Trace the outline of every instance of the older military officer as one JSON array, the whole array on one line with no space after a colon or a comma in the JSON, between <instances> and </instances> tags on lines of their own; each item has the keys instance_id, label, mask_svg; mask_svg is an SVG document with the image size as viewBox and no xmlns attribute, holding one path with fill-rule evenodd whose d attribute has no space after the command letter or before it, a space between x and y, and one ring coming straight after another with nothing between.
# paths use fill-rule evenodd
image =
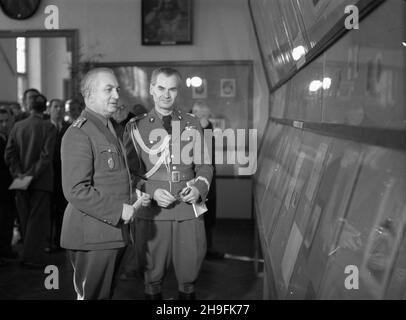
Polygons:
<instances>
[{"instance_id":1,"label":"older military officer","mask_svg":"<svg viewBox=\"0 0 406 320\"><path fill-rule=\"evenodd\" d=\"M81 83L81 91L85 100L86 106L81 115L69 128L63 137L61 150L62 166L62 182L64 195L69 202L64 214L61 238L61 247L68 249L70 257L74 270L74 283L78 299L109 299L112 295L112 285L116 267L120 259L121 252L128 238L128 223L132 220L136 208L132 207L131 189L128 170L122 144L117 138L109 118L117 109L119 87L116 78L110 69L102 68L96 68L87 73ZM147 198L143 204L148 204Z\"/></svg>"},{"instance_id":2,"label":"older military officer","mask_svg":"<svg viewBox=\"0 0 406 320\"><path fill-rule=\"evenodd\" d=\"M155 106L150 112L135 117L127 124L124 139L133 185L141 192L149 194L153 199L151 206L143 208L136 213L136 246L140 261L144 261L144 269L145 295L146 299L162 299L161 285L165 274L172 261L178 282L179 299L195 299L195 285L206 250L206 243L203 216L196 217L192 204L204 202L209 189L213 171L209 155L205 155L203 147L197 149L193 141L202 145L204 141L201 127L197 118L182 111L175 104L181 77L174 68L160 68L153 71L151 78L150 90ZM185 161L179 157L180 151L187 146L191 149L189 155L199 153L200 162ZM180 136L185 130L194 134L195 140L182 140ZM160 139L153 138L163 131ZM192 182L188 188L186 182Z\"/></svg>"}]
</instances>

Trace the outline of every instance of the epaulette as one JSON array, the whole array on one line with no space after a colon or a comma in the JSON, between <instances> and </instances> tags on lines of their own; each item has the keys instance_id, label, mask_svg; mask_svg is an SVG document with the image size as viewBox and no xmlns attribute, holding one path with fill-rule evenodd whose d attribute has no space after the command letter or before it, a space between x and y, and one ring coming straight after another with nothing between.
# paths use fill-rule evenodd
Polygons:
<instances>
[{"instance_id":1,"label":"epaulette","mask_svg":"<svg viewBox=\"0 0 406 320\"><path fill-rule=\"evenodd\" d=\"M148 115L147 113L143 113L141 114L134 116L136 117L131 118L129 122L132 123L136 121L146 117Z\"/></svg>"},{"instance_id":2,"label":"epaulette","mask_svg":"<svg viewBox=\"0 0 406 320\"><path fill-rule=\"evenodd\" d=\"M81 127L87 120L87 118L83 117L79 117L79 118L75 120L72 124L73 127L76 127L81 128Z\"/></svg>"}]
</instances>

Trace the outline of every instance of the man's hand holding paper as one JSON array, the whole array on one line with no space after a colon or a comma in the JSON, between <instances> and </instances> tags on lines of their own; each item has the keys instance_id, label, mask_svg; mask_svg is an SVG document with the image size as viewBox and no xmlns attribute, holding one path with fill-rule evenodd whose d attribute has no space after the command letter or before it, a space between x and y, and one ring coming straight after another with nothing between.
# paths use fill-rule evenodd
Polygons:
<instances>
[{"instance_id":1,"label":"man's hand holding paper","mask_svg":"<svg viewBox=\"0 0 406 320\"><path fill-rule=\"evenodd\" d=\"M189 185L185 188L184 188L180 194L181 198L181 201L191 203L196 203L200 196L199 190L195 187L191 185Z\"/></svg>"}]
</instances>

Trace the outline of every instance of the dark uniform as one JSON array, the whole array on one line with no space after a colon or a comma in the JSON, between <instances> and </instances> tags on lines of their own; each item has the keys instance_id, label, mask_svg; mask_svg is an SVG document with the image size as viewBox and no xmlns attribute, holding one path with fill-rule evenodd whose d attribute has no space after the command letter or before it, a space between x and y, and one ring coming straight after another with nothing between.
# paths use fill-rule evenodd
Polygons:
<instances>
[{"instance_id":1,"label":"dark uniform","mask_svg":"<svg viewBox=\"0 0 406 320\"><path fill-rule=\"evenodd\" d=\"M7 136L1 133L0 134L0 193L1 197L0 206L0 257L10 257L13 252L11 246L12 239L13 235L13 231L14 221L16 217L15 201L14 196L14 190L8 190L8 188L12 182L12 178L9 169L6 165L4 161L4 152L6 147L7 141Z\"/></svg>"},{"instance_id":2,"label":"dark uniform","mask_svg":"<svg viewBox=\"0 0 406 320\"><path fill-rule=\"evenodd\" d=\"M107 120L91 110L86 108L81 115L69 128L63 137L61 150L62 164L62 179L63 191L68 203L63 220L61 239L61 247L68 249L74 270L74 284L79 299L106 299L110 298L115 269L120 259L120 254L128 239L128 225L123 224L121 218L124 203L131 204L131 190L129 174L122 145L107 126Z\"/></svg>"},{"instance_id":3,"label":"dark uniform","mask_svg":"<svg viewBox=\"0 0 406 320\"><path fill-rule=\"evenodd\" d=\"M48 121L44 121L41 114L34 114L29 117L16 123L12 129L9 137L5 153L5 159L14 178L21 174L34 177L27 190L16 190L16 202L18 213L20 217L22 235L24 242L24 246L22 259L25 264L44 264L43 252L49 232L50 210L50 195L53 189L53 169L52 162L56 138L56 128Z\"/></svg>"},{"instance_id":4,"label":"dark uniform","mask_svg":"<svg viewBox=\"0 0 406 320\"><path fill-rule=\"evenodd\" d=\"M186 182L196 178L194 185L200 192L200 200L204 202L209 189L213 171L210 161L203 153L204 138L199 121L193 115L185 113L175 108L172 113L172 137L168 144L170 160L160 165L152 175L147 178L145 176L154 167L155 163L151 162L149 150L162 146L164 139L157 141L150 140L150 133L155 129L164 130L162 116L153 109L148 113L134 117L127 125L124 135L124 140L133 186L140 190L153 196L156 189L161 188L170 192L175 196L186 186ZM144 274L145 288L145 293L151 295L161 294L161 282L172 260L177 277L179 291L186 294L194 292L194 287L206 250L206 242L203 216L196 217L192 205L178 200L166 208L159 207L155 201L151 201L151 206L141 208L136 214L136 238L135 242L139 256L139 261L143 261L145 270ZM185 163L175 164L176 150L181 152L186 145L190 145L192 141L180 141L180 134L186 130L199 130L201 149L197 150L194 144L191 149L192 153L200 152L201 164ZM134 136L137 129L139 133L139 140ZM161 160L162 153L155 155ZM175 124L180 132L175 133Z\"/></svg>"},{"instance_id":5,"label":"dark uniform","mask_svg":"<svg viewBox=\"0 0 406 320\"><path fill-rule=\"evenodd\" d=\"M69 123L62 121L60 126L57 130L57 135L54 156L53 160L54 176L54 188L51 199L51 228L50 237L49 241L50 249L57 249L59 246L61 232L62 222L63 217L67 202L63 194L62 185L61 162L61 148L62 138L66 131L69 127Z\"/></svg>"}]
</instances>

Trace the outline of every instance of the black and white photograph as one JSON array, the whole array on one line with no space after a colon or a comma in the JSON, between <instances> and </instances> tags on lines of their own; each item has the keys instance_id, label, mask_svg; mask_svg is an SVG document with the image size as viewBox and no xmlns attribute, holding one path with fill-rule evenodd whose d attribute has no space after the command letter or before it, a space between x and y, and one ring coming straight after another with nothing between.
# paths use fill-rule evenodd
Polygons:
<instances>
[{"instance_id":1,"label":"black and white photograph","mask_svg":"<svg viewBox=\"0 0 406 320\"><path fill-rule=\"evenodd\" d=\"M228 97L226 98L235 97L236 95L236 80L234 79L221 79L220 82L220 96L223 97Z\"/></svg>"},{"instance_id":2,"label":"black and white photograph","mask_svg":"<svg viewBox=\"0 0 406 320\"><path fill-rule=\"evenodd\" d=\"M193 0L142 0L142 43L145 45L172 45L191 44L193 37L193 8L192 6Z\"/></svg>"},{"instance_id":3,"label":"black and white photograph","mask_svg":"<svg viewBox=\"0 0 406 320\"><path fill-rule=\"evenodd\" d=\"M238 318L261 319L260 313L276 314L279 300L343 300L404 300L406 296L406 111L405 107L406 57L404 32L406 25L405 0L133 0L0 0L0 301L10 307L10 316L46 301L69 301L69 306L55 309L73 311L86 305L76 300L103 300L123 301L119 309L103 301L96 308L134 312L139 319L191 319ZM306 301L296 310L317 310Z\"/></svg>"}]
</instances>

